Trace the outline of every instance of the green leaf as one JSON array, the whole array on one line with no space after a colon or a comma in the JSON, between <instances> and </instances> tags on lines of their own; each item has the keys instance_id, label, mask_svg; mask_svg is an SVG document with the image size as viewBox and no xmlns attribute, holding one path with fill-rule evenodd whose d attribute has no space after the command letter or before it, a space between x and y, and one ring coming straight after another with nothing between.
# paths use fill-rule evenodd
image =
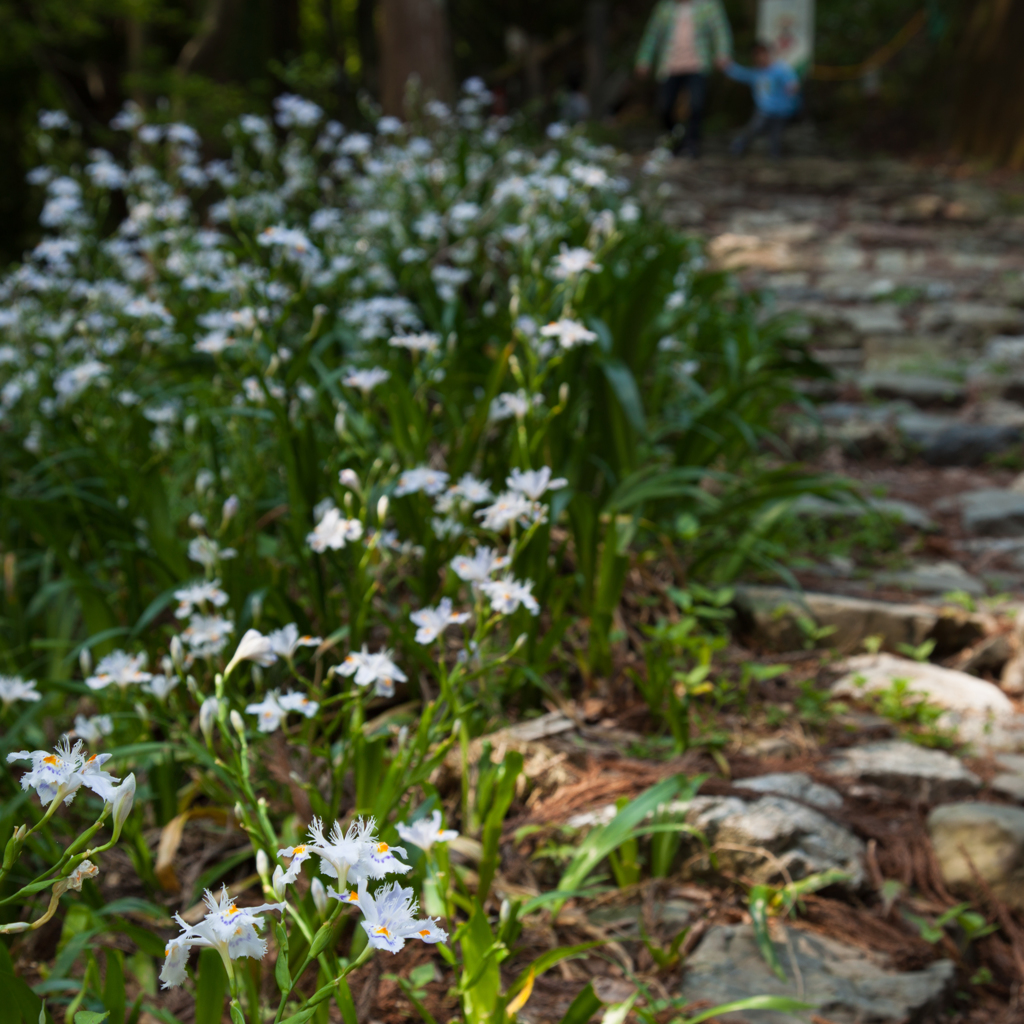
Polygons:
<instances>
[{"instance_id":1,"label":"green leaf","mask_svg":"<svg viewBox=\"0 0 1024 1024\"><path fill-rule=\"evenodd\" d=\"M770 886L760 885L752 888L749 895L748 906L751 917L756 943L763 958L775 975L783 981L789 981L779 961L769 933L768 912L770 902L776 893Z\"/></svg>"},{"instance_id":2,"label":"green leaf","mask_svg":"<svg viewBox=\"0 0 1024 1024\"><path fill-rule=\"evenodd\" d=\"M681 1024L699 1024L714 1017L728 1013L746 1010L773 1010L783 1012L798 1012L817 1008L812 1004L804 1003L788 997L778 996L755 996L710 1008L693 1017L686 1018Z\"/></svg>"},{"instance_id":3,"label":"green leaf","mask_svg":"<svg viewBox=\"0 0 1024 1024\"><path fill-rule=\"evenodd\" d=\"M227 991L228 981L220 955L215 949L207 948L201 951L199 959L199 975L196 990L195 1024L220 1024L223 1014L225 996Z\"/></svg>"},{"instance_id":4,"label":"green leaf","mask_svg":"<svg viewBox=\"0 0 1024 1024\"><path fill-rule=\"evenodd\" d=\"M627 805L606 825L595 828L584 839L561 879L557 888L566 894L552 909L553 915L557 915L570 891L580 888L581 884L600 862L627 840L644 819L661 805L675 799L685 786L692 791L694 785L682 776L675 776L654 785Z\"/></svg>"},{"instance_id":5,"label":"green leaf","mask_svg":"<svg viewBox=\"0 0 1024 1024\"><path fill-rule=\"evenodd\" d=\"M298 1012L284 1019L280 1024L304 1024L316 1013L319 1003L315 1006L312 1006Z\"/></svg>"},{"instance_id":6,"label":"green leaf","mask_svg":"<svg viewBox=\"0 0 1024 1024\"><path fill-rule=\"evenodd\" d=\"M493 952L494 940L485 912L478 907L467 924L460 942L464 961L463 983L474 982L463 997L467 1024L491 1024L500 988L500 974L498 962Z\"/></svg>"},{"instance_id":7,"label":"green leaf","mask_svg":"<svg viewBox=\"0 0 1024 1024\"><path fill-rule=\"evenodd\" d=\"M605 376L629 423L641 436L646 434L646 417L644 412L642 399L635 378L627 365L618 360L610 359L602 361L601 366Z\"/></svg>"},{"instance_id":8,"label":"green leaf","mask_svg":"<svg viewBox=\"0 0 1024 1024\"><path fill-rule=\"evenodd\" d=\"M589 983L573 1001L559 1024L587 1024L593 1015L600 1010L603 1005L594 992L592 987Z\"/></svg>"},{"instance_id":9,"label":"green leaf","mask_svg":"<svg viewBox=\"0 0 1024 1024\"><path fill-rule=\"evenodd\" d=\"M120 950L107 948L105 952L106 964L106 974L103 997L104 1004L110 1015L110 1024L124 1024L126 1005L126 998L123 968L123 955Z\"/></svg>"},{"instance_id":10,"label":"green leaf","mask_svg":"<svg viewBox=\"0 0 1024 1024\"><path fill-rule=\"evenodd\" d=\"M352 995L347 980L343 978L338 983L336 987L335 1000L342 1017L343 1024L358 1024L356 1009Z\"/></svg>"},{"instance_id":11,"label":"green leaf","mask_svg":"<svg viewBox=\"0 0 1024 1024\"><path fill-rule=\"evenodd\" d=\"M639 996L639 991L636 991L630 998L623 1002L611 1006L603 1013L601 1024L623 1024L628 1016L634 1004Z\"/></svg>"},{"instance_id":12,"label":"green leaf","mask_svg":"<svg viewBox=\"0 0 1024 1024\"><path fill-rule=\"evenodd\" d=\"M483 851L479 871L479 880L476 898L478 904L482 906L486 900L498 861L498 848L503 828L504 819L514 796L516 780L522 770L523 762L523 755L516 751L509 751L498 769L493 798L484 826L482 839Z\"/></svg>"},{"instance_id":13,"label":"green leaf","mask_svg":"<svg viewBox=\"0 0 1024 1024\"><path fill-rule=\"evenodd\" d=\"M13 965L6 947L0 940L0 993L4 997L0 1002L8 1019L16 1022L20 1020L27 1024L36 1024L39 1014L42 1009L42 1002L22 978L15 976Z\"/></svg>"},{"instance_id":14,"label":"green leaf","mask_svg":"<svg viewBox=\"0 0 1024 1024\"><path fill-rule=\"evenodd\" d=\"M101 1024L110 1014L108 1010L102 1013L92 1011L78 1011L74 1016L74 1020L75 1024Z\"/></svg>"},{"instance_id":15,"label":"green leaf","mask_svg":"<svg viewBox=\"0 0 1024 1024\"><path fill-rule=\"evenodd\" d=\"M524 985L532 971L536 978L561 961L577 957L589 950L605 944L599 940L575 945L559 947L553 950L548 951L537 958L522 972L507 992L506 996L512 996Z\"/></svg>"}]
</instances>

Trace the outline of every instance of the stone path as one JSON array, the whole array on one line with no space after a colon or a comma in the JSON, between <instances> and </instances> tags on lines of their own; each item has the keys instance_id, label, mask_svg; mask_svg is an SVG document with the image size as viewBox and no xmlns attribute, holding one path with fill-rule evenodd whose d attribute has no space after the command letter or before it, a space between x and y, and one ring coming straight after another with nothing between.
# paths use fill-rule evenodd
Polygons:
<instances>
[{"instance_id":1,"label":"stone path","mask_svg":"<svg viewBox=\"0 0 1024 1024\"><path fill-rule=\"evenodd\" d=\"M740 850L734 866L759 881L840 868L852 893L872 889L862 840L839 823L836 810L850 801L902 802L925 813L935 864L952 893L978 896L978 878L1007 905L1024 910L1024 603L1024 208L1024 182L990 185L896 162L852 163L804 157L774 164L710 158L696 164L676 160L667 166L669 219L706 237L713 264L736 272L746 287L765 290L774 311L796 313L816 356L834 370L834 380L806 385L821 421L794 414L788 436L797 457L860 483L864 501L844 504L804 498L792 514L843 527L867 516L884 516L900 533L900 548L882 569L835 556L795 571L804 592L763 585L741 587L736 605L740 639L756 650L797 651L807 645L806 620L830 631L822 643L849 657L824 672L836 698L855 701L900 683L944 710L937 725L960 735L961 754L926 749L894 737L820 751L811 776L766 765L763 774L736 782L731 796L700 796L679 810L713 841ZM938 958L921 971L898 971L871 953L803 932L777 930L779 960L794 967L782 983L765 966L748 924L713 927L691 956L683 987L686 996L714 1001L800 989L824 1018L836 1021L930 1019L948 1002L955 968ZM807 1016L755 1011L744 1019L784 1024ZM929 643L933 664L905 657Z\"/></svg>"},{"instance_id":2,"label":"stone path","mask_svg":"<svg viewBox=\"0 0 1024 1024\"><path fill-rule=\"evenodd\" d=\"M913 593L935 597L957 590L975 598L1008 591L1024 596L1024 476L1024 360L1024 183L1013 181L999 188L937 170L890 161L855 163L808 157L773 163L710 158L700 162L674 161L668 165L669 220L706 237L714 264L735 271L746 286L765 290L775 311L796 313L817 357L835 371L834 381L807 383L807 392L818 404L819 423L795 415L788 434L796 455L862 481L865 498L885 494L882 511L929 535L905 564L868 580L840 561L822 569L829 587L814 586L813 571L803 585L863 596ZM833 509L830 515L863 515L863 508ZM824 516L820 503L808 502L805 514Z\"/></svg>"}]
</instances>

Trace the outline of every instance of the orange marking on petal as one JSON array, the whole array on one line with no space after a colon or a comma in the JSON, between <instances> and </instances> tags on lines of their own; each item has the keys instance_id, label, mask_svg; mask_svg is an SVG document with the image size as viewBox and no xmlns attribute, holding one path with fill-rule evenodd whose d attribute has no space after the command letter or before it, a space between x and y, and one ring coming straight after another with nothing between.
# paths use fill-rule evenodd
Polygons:
<instances>
[{"instance_id":1,"label":"orange marking on petal","mask_svg":"<svg viewBox=\"0 0 1024 1024\"><path fill-rule=\"evenodd\" d=\"M430 932L429 929L422 929L424 930L420 930L419 934L424 937L429 936Z\"/></svg>"},{"instance_id":2,"label":"orange marking on petal","mask_svg":"<svg viewBox=\"0 0 1024 1024\"><path fill-rule=\"evenodd\" d=\"M383 935L390 938L390 932L385 926L381 926L375 929L375 934Z\"/></svg>"},{"instance_id":3,"label":"orange marking on petal","mask_svg":"<svg viewBox=\"0 0 1024 1024\"><path fill-rule=\"evenodd\" d=\"M377 852L382 854L388 852L389 848L388 844L385 842L380 842L377 847Z\"/></svg>"},{"instance_id":4,"label":"orange marking on petal","mask_svg":"<svg viewBox=\"0 0 1024 1024\"><path fill-rule=\"evenodd\" d=\"M300 845L293 848L293 856L303 854L306 849L305 845Z\"/></svg>"},{"instance_id":5,"label":"orange marking on petal","mask_svg":"<svg viewBox=\"0 0 1024 1024\"><path fill-rule=\"evenodd\" d=\"M56 765L60 763L60 759L53 755L49 755L43 758L43 763L51 765Z\"/></svg>"}]
</instances>

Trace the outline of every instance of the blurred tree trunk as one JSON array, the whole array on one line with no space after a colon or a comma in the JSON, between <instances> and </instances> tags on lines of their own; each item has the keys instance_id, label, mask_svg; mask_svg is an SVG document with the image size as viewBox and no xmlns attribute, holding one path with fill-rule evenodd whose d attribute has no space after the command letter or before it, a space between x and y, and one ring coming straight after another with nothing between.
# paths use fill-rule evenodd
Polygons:
<instances>
[{"instance_id":1,"label":"blurred tree trunk","mask_svg":"<svg viewBox=\"0 0 1024 1024\"><path fill-rule=\"evenodd\" d=\"M381 46L382 100L385 113L397 116L403 115L406 89L410 78L416 76L422 94L450 102L454 96L454 74L445 0L382 0L380 32Z\"/></svg>"},{"instance_id":2,"label":"blurred tree trunk","mask_svg":"<svg viewBox=\"0 0 1024 1024\"><path fill-rule=\"evenodd\" d=\"M177 61L177 69L183 76L195 72L210 72L222 53L231 31L232 25L240 7L239 0L209 0L203 19L196 34L183 46ZM143 44L141 33L138 44L140 64Z\"/></svg>"},{"instance_id":3,"label":"blurred tree trunk","mask_svg":"<svg viewBox=\"0 0 1024 1024\"><path fill-rule=\"evenodd\" d=\"M1024 167L1024 60L1021 55L1021 43L1024 38L1024 0L977 0L967 18L959 56L960 94L956 112L955 145L964 156L988 159L1017 168Z\"/></svg>"}]
</instances>

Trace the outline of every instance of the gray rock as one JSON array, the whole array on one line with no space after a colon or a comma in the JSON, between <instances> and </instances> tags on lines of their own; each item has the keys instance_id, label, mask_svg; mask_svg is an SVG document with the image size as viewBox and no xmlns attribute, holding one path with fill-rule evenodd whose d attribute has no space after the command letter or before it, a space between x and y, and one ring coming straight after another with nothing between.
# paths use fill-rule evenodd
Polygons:
<instances>
[{"instance_id":1,"label":"gray rock","mask_svg":"<svg viewBox=\"0 0 1024 1024\"><path fill-rule=\"evenodd\" d=\"M921 413L900 415L896 426L909 442L919 447L925 460L933 465L980 465L991 456L1003 452L1019 443L1024 434L1020 427L1009 425L995 425L961 422L952 417Z\"/></svg>"},{"instance_id":2,"label":"gray rock","mask_svg":"<svg viewBox=\"0 0 1024 1024\"><path fill-rule=\"evenodd\" d=\"M836 940L799 929L787 928L789 943L773 941L778 958L790 979L784 983L770 971L759 951L751 925L715 925L687 961L681 995L686 1003L706 1000L709 1005L719 1005L758 995L778 995L796 998L798 994L788 948L791 944L803 983L802 1000L815 1008L802 1014L777 1011L746 1011L721 1016L721 1021L747 1021L753 1024L806 1024L812 1013L837 1024L892 1024L929 1019L943 1009L955 978L955 967L950 960L938 960L919 972L896 972L887 969L879 957Z\"/></svg>"},{"instance_id":3,"label":"gray rock","mask_svg":"<svg viewBox=\"0 0 1024 1024\"><path fill-rule=\"evenodd\" d=\"M887 372L875 372L862 374L858 381L860 389L884 399L905 399L919 406L958 406L963 404L967 396L965 385L952 380L916 374Z\"/></svg>"},{"instance_id":4,"label":"gray rock","mask_svg":"<svg viewBox=\"0 0 1024 1024\"><path fill-rule=\"evenodd\" d=\"M955 731L962 742L972 744L979 753L1014 752L1024 750L1024 715L1017 714L1009 697L993 684L963 672L884 654L849 657L844 664L849 673L834 684L833 694L855 697L859 693L889 689L897 678L906 681L911 692L921 694L947 711L936 723L941 727Z\"/></svg>"},{"instance_id":5,"label":"gray rock","mask_svg":"<svg viewBox=\"0 0 1024 1024\"><path fill-rule=\"evenodd\" d=\"M835 695L854 696L866 692L876 692L890 688L896 679L907 681L910 691L925 695L930 701L950 711L997 716L1012 715L1014 711L1011 701L994 684L959 671L884 653L876 655L863 655L847 658L843 666L847 673L832 687Z\"/></svg>"},{"instance_id":6,"label":"gray rock","mask_svg":"<svg viewBox=\"0 0 1024 1024\"><path fill-rule=\"evenodd\" d=\"M1007 772L995 776L991 781L990 786L994 792L1019 802L1024 802L1024 774L1018 774Z\"/></svg>"},{"instance_id":7,"label":"gray rock","mask_svg":"<svg viewBox=\"0 0 1024 1024\"><path fill-rule=\"evenodd\" d=\"M920 563L907 570L878 572L873 577L874 583L885 586L890 586L921 593L944 594L955 591L962 591L974 596L984 596L986 592L985 584L962 568L958 563L950 561L941 561L932 563Z\"/></svg>"},{"instance_id":8,"label":"gray rock","mask_svg":"<svg viewBox=\"0 0 1024 1024\"><path fill-rule=\"evenodd\" d=\"M829 787L816 783L803 772L779 772L735 781L734 786L741 789L792 797L826 810L833 810L841 807L843 802L840 794Z\"/></svg>"},{"instance_id":9,"label":"gray rock","mask_svg":"<svg viewBox=\"0 0 1024 1024\"><path fill-rule=\"evenodd\" d=\"M847 887L858 889L864 881L863 857L864 845L860 839L816 810L782 797L765 796L749 803L737 797L699 797L675 807L686 815L687 822L701 830L711 844L728 844L748 850L723 849L717 852L718 859L759 881L776 883L784 879L780 866L794 879L829 870L844 871L849 877ZM768 850L773 856L768 858L756 848Z\"/></svg>"},{"instance_id":10,"label":"gray rock","mask_svg":"<svg viewBox=\"0 0 1024 1024\"><path fill-rule=\"evenodd\" d=\"M929 815L928 826L936 856L947 885L958 890L970 890L976 888L975 871L991 887L994 894L1011 906L1024 909L1024 809L999 805L969 802L942 806L934 809Z\"/></svg>"},{"instance_id":11,"label":"gray rock","mask_svg":"<svg viewBox=\"0 0 1024 1024\"><path fill-rule=\"evenodd\" d=\"M963 527L970 534L994 537L1024 537L1024 495L1016 491L992 488L972 491L963 495L961 502Z\"/></svg>"},{"instance_id":12,"label":"gray rock","mask_svg":"<svg viewBox=\"0 0 1024 1024\"><path fill-rule=\"evenodd\" d=\"M989 362L1002 365L1024 365L1024 337L1018 336L998 336L988 340L985 349L985 357Z\"/></svg>"},{"instance_id":13,"label":"gray rock","mask_svg":"<svg viewBox=\"0 0 1024 1024\"><path fill-rule=\"evenodd\" d=\"M939 750L931 750L900 740L887 740L841 750L824 765L824 770L836 776L856 783L860 786L896 791L911 799L932 802L956 799L973 794L981 785L980 778L965 768L957 758Z\"/></svg>"},{"instance_id":14,"label":"gray rock","mask_svg":"<svg viewBox=\"0 0 1024 1024\"><path fill-rule=\"evenodd\" d=\"M899 306L891 303L876 303L871 305L842 309L842 315L849 326L860 334L876 335L889 333L894 334L902 333L907 329Z\"/></svg>"},{"instance_id":15,"label":"gray rock","mask_svg":"<svg viewBox=\"0 0 1024 1024\"><path fill-rule=\"evenodd\" d=\"M855 652L867 636L881 635L885 649L896 650L899 644L919 645L929 638L937 640L937 651L958 651L984 636L982 627L969 616L954 609L941 609L923 604L901 604L810 592L800 593L777 587L746 586L737 589L735 604L740 629L775 650L796 650L804 645L804 635L797 623L798 616L810 618L819 626L835 626L835 631L823 642L844 652Z\"/></svg>"},{"instance_id":16,"label":"gray rock","mask_svg":"<svg viewBox=\"0 0 1024 1024\"><path fill-rule=\"evenodd\" d=\"M1012 307L973 302L951 302L931 305L924 308L918 320L918 328L926 332L934 331L950 326L983 332L996 332L1017 329L1021 323L1021 311Z\"/></svg>"},{"instance_id":17,"label":"gray rock","mask_svg":"<svg viewBox=\"0 0 1024 1024\"><path fill-rule=\"evenodd\" d=\"M877 513L897 519L904 525L924 531L935 531L937 527L933 519L922 509L913 503L891 499L879 499L869 498L865 502L831 501L816 495L803 495L790 506L790 511L797 515L826 520L834 519L862 518Z\"/></svg>"},{"instance_id":18,"label":"gray rock","mask_svg":"<svg viewBox=\"0 0 1024 1024\"><path fill-rule=\"evenodd\" d=\"M999 767L1005 770L992 779L990 784L993 791L1019 802L1024 802L1024 755L1000 754L996 758Z\"/></svg>"}]
</instances>

